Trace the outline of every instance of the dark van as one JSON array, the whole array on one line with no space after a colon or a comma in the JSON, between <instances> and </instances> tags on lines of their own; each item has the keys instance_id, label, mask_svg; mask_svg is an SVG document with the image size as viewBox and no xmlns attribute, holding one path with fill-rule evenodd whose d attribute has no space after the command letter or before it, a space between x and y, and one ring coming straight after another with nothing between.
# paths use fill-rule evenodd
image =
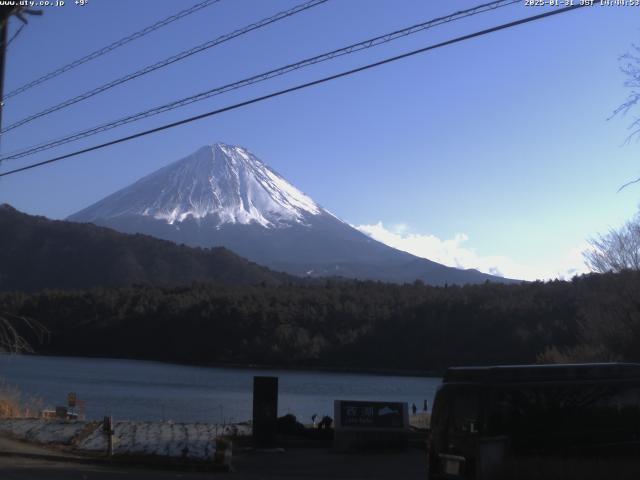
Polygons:
<instances>
[{"instance_id":1,"label":"dark van","mask_svg":"<svg viewBox=\"0 0 640 480\"><path fill-rule=\"evenodd\" d=\"M605 364L534 365L514 366L468 367L449 368L436 395L432 412L428 456L429 479L606 479L640 479L640 364L609 363Z\"/></svg>"}]
</instances>

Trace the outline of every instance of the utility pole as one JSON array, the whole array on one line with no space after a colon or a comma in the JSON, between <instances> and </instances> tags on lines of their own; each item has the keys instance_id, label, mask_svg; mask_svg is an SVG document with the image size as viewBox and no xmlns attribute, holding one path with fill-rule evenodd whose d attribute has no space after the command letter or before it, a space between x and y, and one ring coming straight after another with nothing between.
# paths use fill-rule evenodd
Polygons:
<instances>
[{"instance_id":1,"label":"utility pole","mask_svg":"<svg viewBox=\"0 0 640 480\"><path fill-rule=\"evenodd\" d=\"M8 6L1 6L0 9L0 90L0 131L2 128L2 115L4 107L4 83L5 73L6 53L8 42L9 19L13 15L20 19L24 24L28 23L24 15L25 13L29 15L42 15L43 11L30 9L24 7ZM0 133L0 146L1 144L2 137Z\"/></svg>"},{"instance_id":2,"label":"utility pole","mask_svg":"<svg viewBox=\"0 0 640 480\"><path fill-rule=\"evenodd\" d=\"M1 17L0 18L1 25L0 26L0 97L0 129L2 129L2 116L4 104L3 98L4 96L4 82L5 72L6 54L8 39L8 29L10 16L14 13L15 7L7 7L6 5L0 13ZM2 137L0 133L0 146Z\"/></svg>"}]
</instances>

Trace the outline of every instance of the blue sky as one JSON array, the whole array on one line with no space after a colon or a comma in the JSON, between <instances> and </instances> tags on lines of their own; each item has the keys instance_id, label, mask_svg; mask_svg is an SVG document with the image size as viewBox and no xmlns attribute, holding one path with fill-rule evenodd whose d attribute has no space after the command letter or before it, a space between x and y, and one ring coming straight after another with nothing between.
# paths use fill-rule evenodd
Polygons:
<instances>
[{"instance_id":1,"label":"blue sky","mask_svg":"<svg viewBox=\"0 0 640 480\"><path fill-rule=\"evenodd\" d=\"M622 223L637 211L639 186L616 192L620 185L640 174L640 145L623 145L631 118L607 119L626 96L618 58L640 39L640 7L595 7L579 10L437 50L350 77L63 162L0 179L0 200L26 212L61 219L148 173L217 140L245 146L315 200L347 222L392 245L445 263L526 278L548 278L581 268L580 251L589 237ZM5 134L1 151L7 152L107 121L338 47L477 4L469 1L377 0L330 0L325 4L249 34ZM91 0L82 8L70 1L63 7L45 7L43 17L35 17L10 46L7 60L6 91L197 2L170 0ZM5 125L160 59L300 3L286 0L225 0L7 101L3 115ZM362 52L193 105L23 160L7 162L0 169L4 170L192 115L499 23L541 12L540 8L518 4L432 29L369 51Z\"/></svg>"}]
</instances>

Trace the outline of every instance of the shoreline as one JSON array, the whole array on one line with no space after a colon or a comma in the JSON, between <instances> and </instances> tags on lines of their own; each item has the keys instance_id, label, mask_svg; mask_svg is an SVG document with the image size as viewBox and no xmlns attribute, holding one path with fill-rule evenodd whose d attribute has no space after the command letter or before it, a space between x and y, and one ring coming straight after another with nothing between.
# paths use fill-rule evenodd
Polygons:
<instances>
[{"instance_id":1,"label":"shoreline","mask_svg":"<svg viewBox=\"0 0 640 480\"><path fill-rule=\"evenodd\" d=\"M55 354L36 352L31 353L11 354L0 354L6 357L16 355L63 358L88 358L102 360L111 360L134 361L206 368L217 368L255 370L259 371L272 370L279 370L289 372L308 372L367 375L376 376L417 377L424 378L441 378L443 373L432 370L406 370L402 369L358 368L335 366L307 366L251 364L231 363L205 363L183 362L155 359L123 357L113 356L113 357L65 354Z\"/></svg>"}]
</instances>

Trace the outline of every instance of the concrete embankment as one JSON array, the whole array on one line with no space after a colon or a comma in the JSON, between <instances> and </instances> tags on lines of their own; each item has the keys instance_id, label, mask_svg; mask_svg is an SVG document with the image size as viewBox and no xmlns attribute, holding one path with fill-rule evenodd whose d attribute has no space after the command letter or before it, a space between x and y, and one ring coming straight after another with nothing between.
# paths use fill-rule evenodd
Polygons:
<instances>
[{"instance_id":1,"label":"concrete embankment","mask_svg":"<svg viewBox=\"0 0 640 480\"><path fill-rule=\"evenodd\" d=\"M220 436L242 436L251 434L251 427L247 425L229 425L225 426L199 423L121 421L115 423L113 442L114 456L147 457L208 461L214 457L216 445L216 438ZM108 437L102 429L102 424L98 422L31 419L1 419L0 424L0 435L27 442L43 445L60 447L69 452L92 455L104 455L107 451Z\"/></svg>"}]
</instances>

